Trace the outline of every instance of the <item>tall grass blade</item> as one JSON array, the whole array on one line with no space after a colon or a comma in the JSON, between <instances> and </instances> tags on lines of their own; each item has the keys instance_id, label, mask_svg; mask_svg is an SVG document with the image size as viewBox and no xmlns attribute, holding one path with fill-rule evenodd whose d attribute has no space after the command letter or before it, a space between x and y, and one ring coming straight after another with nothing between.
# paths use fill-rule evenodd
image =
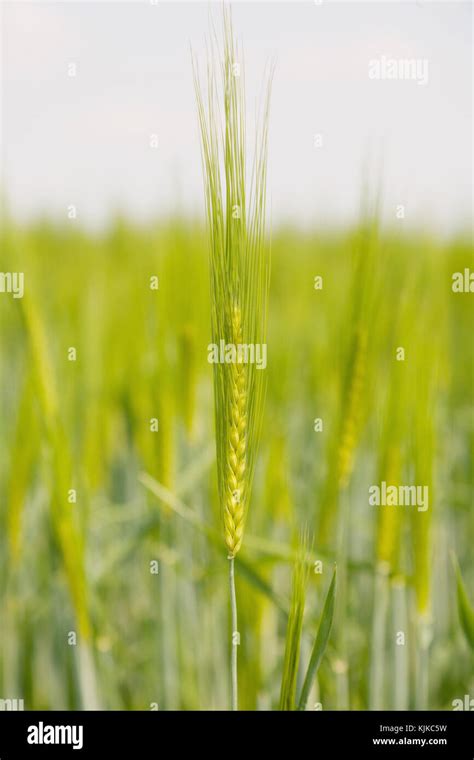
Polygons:
<instances>
[{"instance_id":1,"label":"tall grass blade","mask_svg":"<svg viewBox=\"0 0 474 760\"><path fill-rule=\"evenodd\" d=\"M314 643L308 667L303 684L298 705L298 710L305 710L311 690L313 684L328 643L331 631L333 621L336 595L337 589L337 569L335 565L331 582L326 597L316 637Z\"/></svg>"},{"instance_id":2,"label":"tall grass blade","mask_svg":"<svg viewBox=\"0 0 474 760\"><path fill-rule=\"evenodd\" d=\"M460 569L459 564L455 556L453 554L453 562L456 575L457 600L459 617L464 634L472 650L474 651L474 609L469 599Z\"/></svg>"},{"instance_id":3,"label":"tall grass blade","mask_svg":"<svg viewBox=\"0 0 474 760\"><path fill-rule=\"evenodd\" d=\"M305 558L306 546L303 542L300 555L294 565L292 581L292 591L287 628L280 697L279 709L287 712L295 709L297 679L300 654L300 645L303 626L307 582L308 578L308 566Z\"/></svg>"}]
</instances>

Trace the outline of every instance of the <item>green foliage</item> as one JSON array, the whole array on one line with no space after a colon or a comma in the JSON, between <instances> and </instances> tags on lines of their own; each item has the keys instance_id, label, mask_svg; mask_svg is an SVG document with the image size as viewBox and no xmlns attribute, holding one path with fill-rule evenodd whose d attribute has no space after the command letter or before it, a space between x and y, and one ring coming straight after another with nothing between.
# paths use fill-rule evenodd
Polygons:
<instances>
[{"instance_id":1,"label":"green foliage","mask_svg":"<svg viewBox=\"0 0 474 760\"><path fill-rule=\"evenodd\" d=\"M222 709L228 706L228 604L213 451L214 441L212 371L207 361L210 311L207 234L202 225L178 219L137 228L122 218L101 234L42 221L24 228L11 223L0 230L1 267L25 272L25 302L0 294L0 400L2 435L0 441L0 575L5 624L0 633L0 687L3 694L25 694L27 708L69 708L83 705L66 632L78 629L78 615L87 616L102 705L109 709L147 709L155 701L163 709ZM272 280L268 310L268 392L245 540L235 564L241 609L240 706L271 708L278 705L291 595L292 536L307 524L316 537L308 562L338 563L338 607L343 563L333 527L342 520L348 536L345 604L339 614L346 635L351 707L367 708L374 572L381 559L405 582L407 630L412 632L419 614L430 616L432 639L428 654L428 707L445 710L464 689L472 669L472 653L459 645L458 594L466 600L448 567L448 545L455 548L466 590L472 579L472 507L474 420L472 413L472 295L451 292L451 274L473 264L472 247L466 239L438 240L419 234L377 230L378 275L364 303L376 303L377 319L368 320L366 379L359 394L363 410L352 474L344 490L345 508L329 518L326 546L319 544L318 528L332 476L333 437L340 428L343 381L352 293L348 287L358 230L302 232L275 226L272 242ZM429 519L404 507L392 542L381 545L382 509L368 505L368 486L393 477L406 484L431 482ZM320 621L326 585L309 573L296 698L314 645L312 621ZM318 671L319 700L327 710L337 706L334 663L340 656L334 628ZM414 705L414 635L406 639L408 704ZM388 634L385 649L389 686L394 645ZM77 488L77 504L63 500L69 488ZM405 362L394 360L396 346L406 347ZM17 654L7 655L7 627ZM314 276L323 274L323 290L314 290ZM150 419L160 418L159 433L150 431ZM323 418L323 432L314 432L314 418ZM149 288L152 275L159 276L159 290ZM70 346L77 348L77 361L67 360ZM149 571L152 560L158 561L158 574ZM390 609L386 633L393 630ZM25 303L34 296L34 311Z\"/></svg>"}]
</instances>

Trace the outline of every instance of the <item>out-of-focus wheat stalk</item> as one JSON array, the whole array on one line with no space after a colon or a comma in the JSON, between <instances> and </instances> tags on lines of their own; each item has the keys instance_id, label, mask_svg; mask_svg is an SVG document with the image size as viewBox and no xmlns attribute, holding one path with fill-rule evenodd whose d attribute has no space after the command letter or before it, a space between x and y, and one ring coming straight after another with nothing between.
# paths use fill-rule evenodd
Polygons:
<instances>
[{"instance_id":1,"label":"out-of-focus wheat stalk","mask_svg":"<svg viewBox=\"0 0 474 760\"><path fill-rule=\"evenodd\" d=\"M51 364L46 336L39 309L32 298L23 298L22 303L22 312L32 360L34 381L47 441L51 457L51 519L61 553L66 578L77 622L79 636L78 657L78 672L84 709L98 709L98 701L92 647L92 629L87 598L87 584L85 562L85 542L75 516L66 500L72 481L72 467L69 446L60 417L58 396L52 363Z\"/></svg>"}]
</instances>

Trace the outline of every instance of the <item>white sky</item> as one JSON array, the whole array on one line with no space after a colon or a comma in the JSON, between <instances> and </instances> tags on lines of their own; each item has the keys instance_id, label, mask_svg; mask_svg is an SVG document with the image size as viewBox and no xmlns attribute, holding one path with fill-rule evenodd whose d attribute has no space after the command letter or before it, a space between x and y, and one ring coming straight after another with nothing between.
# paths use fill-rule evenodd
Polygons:
<instances>
[{"instance_id":1,"label":"white sky","mask_svg":"<svg viewBox=\"0 0 474 760\"><path fill-rule=\"evenodd\" d=\"M471 213L472 153L472 5L468 2L341 3L324 0L320 5L313 2L234 3L234 27L244 46L249 105L253 106L267 59L277 58L271 115L269 194L274 225L282 220L304 225L353 221L359 210L363 160L369 155L383 167L385 216L393 221L397 204L405 204L407 221L449 231L468 222ZM22 220L43 212L60 218L70 203L77 206L79 220L90 225L101 225L118 208L139 220L179 210L189 214L203 214L202 177L189 45L204 59L210 5L203 2L92 2L3 2L3 180L11 211ZM429 81L424 87L415 81L374 81L368 78L369 59L382 57L428 59ZM159 133L159 149L149 148L150 133ZM67 67L73 61L77 66L77 77L67 77ZM314 133L323 135L323 147L314 148ZM212 4L212 12L219 21L219 4ZM249 127L254 109L249 106Z\"/></svg>"}]
</instances>

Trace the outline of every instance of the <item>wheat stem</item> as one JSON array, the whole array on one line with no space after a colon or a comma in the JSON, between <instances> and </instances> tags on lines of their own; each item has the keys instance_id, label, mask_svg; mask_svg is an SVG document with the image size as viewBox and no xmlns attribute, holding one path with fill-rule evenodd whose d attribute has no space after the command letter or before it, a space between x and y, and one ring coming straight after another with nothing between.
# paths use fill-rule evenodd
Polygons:
<instances>
[{"instance_id":1,"label":"wheat stem","mask_svg":"<svg viewBox=\"0 0 474 760\"><path fill-rule=\"evenodd\" d=\"M407 649L407 645L395 643L394 664L394 706L395 710L407 710L409 701L409 662ZM392 582L393 616L395 624L395 631L392 633L396 636L398 632L406 632L408 628L408 624L406 604L406 588L405 583L402 579L398 579Z\"/></svg>"},{"instance_id":2,"label":"wheat stem","mask_svg":"<svg viewBox=\"0 0 474 760\"><path fill-rule=\"evenodd\" d=\"M431 640L431 625L429 620L419 615L417 629L417 654L416 685L415 694L416 702L415 706L417 710L427 710L429 698L429 651Z\"/></svg>"},{"instance_id":3,"label":"wheat stem","mask_svg":"<svg viewBox=\"0 0 474 760\"><path fill-rule=\"evenodd\" d=\"M234 556L229 555L229 582L230 592L231 614L231 709L234 711L238 710L238 685L237 656L239 639L237 613L237 604L235 584L235 579Z\"/></svg>"},{"instance_id":4,"label":"wheat stem","mask_svg":"<svg viewBox=\"0 0 474 760\"><path fill-rule=\"evenodd\" d=\"M389 602L389 585L388 568L383 562L377 568L374 586L374 606L372 628L372 643L369 700L369 710L381 710L385 708L385 678L386 656L386 641L387 621Z\"/></svg>"}]
</instances>

